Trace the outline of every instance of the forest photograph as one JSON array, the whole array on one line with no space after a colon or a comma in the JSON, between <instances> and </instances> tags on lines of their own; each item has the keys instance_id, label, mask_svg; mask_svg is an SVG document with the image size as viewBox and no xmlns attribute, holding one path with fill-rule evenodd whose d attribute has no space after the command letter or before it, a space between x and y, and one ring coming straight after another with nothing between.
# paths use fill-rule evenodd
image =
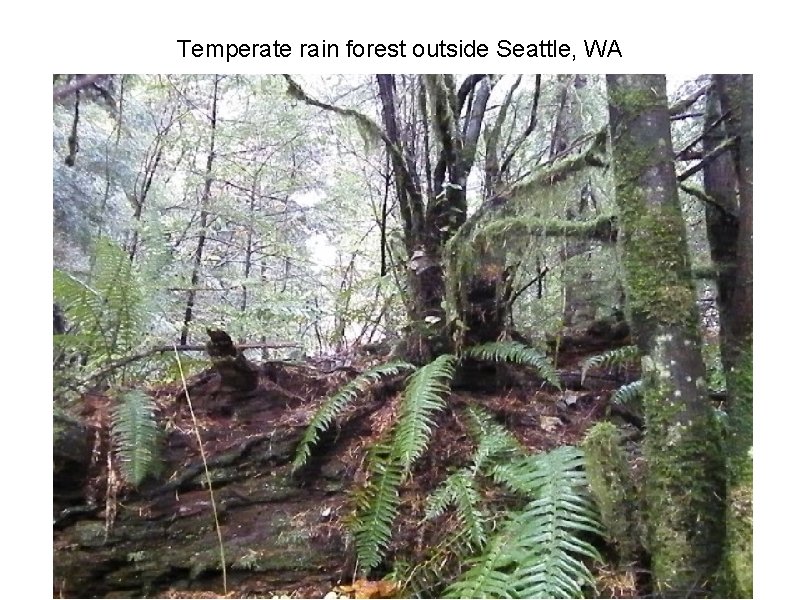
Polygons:
<instances>
[{"instance_id":1,"label":"forest photograph","mask_svg":"<svg viewBox=\"0 0 800 600\"><path fill-rule=\"evenodd\" d=\"M64 598L752 598L753 585L753 76L748 74L650 75L540 74L186 75L56 74L53 85L53 597Z\"/></svg>"}]
</instances>

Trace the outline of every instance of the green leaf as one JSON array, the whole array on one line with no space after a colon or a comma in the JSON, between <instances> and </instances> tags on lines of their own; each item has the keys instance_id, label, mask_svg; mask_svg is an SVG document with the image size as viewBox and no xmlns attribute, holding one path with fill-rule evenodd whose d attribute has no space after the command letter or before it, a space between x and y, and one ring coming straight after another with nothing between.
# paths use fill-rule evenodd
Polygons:
<instances>
[{"instance_id":1,"label":"green leaf","mask_svg":"<svg viewBox=\"0 0 800 600\"><path fill-rule=\"evenodd\" d=\"M404 370L412 370L416 368L409 363L402 361L392 361L374 367L356 377L324 401L311 420L298 447L293 460L293 470L300 468L306 463L311 454L311 449L319 440L319 436L329 428L335 419L346 407L357 399L360 394L365 394L370 387L385 377L395 375Z\"/></svg>"},{"instance_id":2,"label":"green leaf","mask_svg":"<svg viewBox=\"0 0 800 600\"><path fill-rule=\"evenodd\" d=\"M560 378L548 359L536 350L518 342L508 341L492 342L466 349L465 355L473 358L498 362L510 362L535 367L542 378L552 385L560 389Z\"/></svg>"},{"instance_id":3,"label":"green leaf","mask_svg":"<svg viewBox=\"0 0 800 600\"><path fill-rule=\"evenodd\" d=\"M450 392L449 384L454 374L456 360L455 356L446 354L438 357L433 361L420 369L411 376L400 407L394 444L394 450L407 475L413 464L423 453L427 447L432 431L434 414L444 409Z\"/></svg>"},{"instance_id":4,"label":"green leaf","mask_svg":"<svg viewBox=\"0 0 800 600\"><path fill-rule=\"evenodd\" d=\"M121 470L126 480L134 486L138 486L148 475L155 475L160 471L159 448L161 433L155 418L155 406L151 397L142 391L134 390L123 393L119 398L118 402L112 410L112 436L116 452L120 459Z\"/></svg>"}]
</instances>

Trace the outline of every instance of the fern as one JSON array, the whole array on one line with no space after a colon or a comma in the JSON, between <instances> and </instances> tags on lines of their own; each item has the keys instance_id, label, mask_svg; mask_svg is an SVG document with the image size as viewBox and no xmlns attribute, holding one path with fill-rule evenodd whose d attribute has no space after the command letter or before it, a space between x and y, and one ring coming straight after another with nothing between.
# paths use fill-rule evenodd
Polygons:
<instances>
[{"instance_id":1,"label":"fern","mask_svg":"<svg viewBox=\"0 0 800 600\"><path fill-rule=\"evenodd\" d=\"M392 526L397 515L400 500L398 490L403 478L403 469L391 446L386 444L377 444L371 448L368 457L369 480L365 488L356 495L356 503L357 515L353 529L359 563L362 569L368 571L376 567L381 561L385 550L391 540Z\"/></svg>"},{"instance_id":2,"label":"fern","mask_svg":"<svg viewBox=\"0 0 800 600\"><path fill-rule=\"evenodd\" d=\"M468 564L473 565L459 579L446 588L444 598L512 598L513 582L507 569L511 564L507 555L507 547L513 542L514 534L509 528L504 528L501 532L494 536L486 552L478 558L471 560Z\"/></svg>"},{"instance_id":3,"label":"fern","mask_svg":"<svg viewBox=\"0 0 800 600\"><path fill-rule=\"evenodd\" d=\"M472 473L477 474L485 464L493 462L497 458L510 456L522 452L522 447L511 433L493 420L492 416L486 410L475 406L470 406L465 409L470 422L468 428L471 434L478 442L477 448L472 458Z\"/></svg>"},{"instance_id":4,"label":"fern","mask_svg":"<svg viewBox=\"0 0 800 600\"><path fill-rule=\"evenodd\" d=\"M476 549L484 546L486 542L486 518L479 508L480 502L480 496L475 486L474 473L469 469L461 469L450 475L445 481L428 499L426 510L425 519L430 520L440 516L451 505L455 505L457 517L462 529L466 533L469 544Z\"/></svg>"},{"instance_id":5,"label":"fern","mask_svg":"<svg viewBox=\"0 0 800 600\"><path fill-rule=\"evenodd\" d=\"M642 397L643 389L643 380L638 380L622 386L616 390L614 392L610 398L611 402L623 404L631 402Z\"/></svg>"},{"instance_id":6,"label":"fern","mask_svg":"<svg viewBox=\"0 0 800 600\"><path fill-rule=\"evenodd\" d=\"M455 366L455 356L443 355L417 371L411 376L403 397L396 426L389 444L379 444L372 448L368 457L369 483L357 496L357 514L354 532L358 557L362 568L370 570L379 564L391 539L392 526L398 510L399 500L399 486L410 471L413 464L425 450L432 434L433 414L444 408Z\"/></svg>"},{"instance_id":7,"label":"fern","mask_svg":"<svg viewBox=\"0 0 800 600\"><path fill-rule=\"evenodd\" d=\"M336 417L361 394L366 392L373 384L385 377L394 375L404 370L411 370L416 367L403 361L392 361L372 368L357 377L341 388L334 394L326 399L314 415L307 428L295 454L293 462L293 469L295 470L303 466L307 461L311 454L312 447L319 442L319 436L329 428Z\"/></svg>"},{"instance_id":8,"label":"fern","mask_svg":"<svg viewBox=\"0 0 800 600\"><path fill-rule=\"evenodd\" d=\"M433 414L444 409L447 395L450 393L449 384L454 374L456 358L452 355L446 354L440 356L414 373L410 378L404 394L398 418L394 446L394 451L407 475L415 461L424 453L432 433Z\"/></svg>"},{"instance_id":9,"label":"fern","mask_svg":"<svg viewBox=\"0 0 800 600\"><path fill-rule=\"evenodd\" d=\"M100 368L128 353L137 346L144 332L144 296L140 279L126 252L116 244L106 239L101 239L96 244L93 254L93 268L86 282L82 281L70 274L59 270L54 270L53 277L54 300L61 306L72 331L65 335L54 335L56 355L81 354L86 367L90 369Z\"/></svg>"},{"instance_id":10,"label":"fern","mask_svg":"<svg viewBox=\"0 0 800 600\"><path fill-rule=\"evenodd\" d=\"M631 364L640 358L638 347L634 345L630 345L612 349L598 355L593 356L583 361L582 366L581 382L582 384L588 371L592 368L602 367L623 366Z\"/></svg>"},{"instance_id":11,"label":"fern","mask_svg":"<svg viewBox=\"0 0 800 600\"><path fill-rule=\"evenodd\" d=\"M491 541L484 554L471 562L471 568L445 590L445 597L569 598L582 596L582 588L592 583L591 573L581 559L601 559L596 549L579 536L588 532L600 534L600 527L595 510L588 497L586 480L583 470L583 455L578 448L562 447L545 454L528 457L494 468L495 479L531 499L522 510L512 513L503 528Z\"/></svg>"},{"instance_id":12,"label":"fern","mask_svg":"<svg viewBox=\"0 0 800 600\"><path fill-rule=\"evenodd\" d=\"M442 589L445 584L455 578L460 571L460 566L466 558L473 554L476 549L465 528L461 527L446 532L442 539L430 549L430 555L425 560L416 560L413 566L404 569L402 565L396 565L398 572L396 577L408 597L419 597L424 598L437 597L436 592Z\"/></svg>"},{"instance_id":13,"label":"fern","mask_svg":"<svg viewBox=\"0 0 800 600\"><path fill-rule=\"evenodd\" d=\"M429 597L459 574L460 566L468 557L486 546L493 519L487 516L481 508L485 501L479 488L477 476L496 462L521 453L521 447L513 435L495 421L489 412L478 406L468 406L465 411L468 421L468 431L475 440L477 445L469 466L463 468L450 475L429 497L426 504L425 520L435 519L453 506L457 526L450 530L431 548L429 557L415 565L406 576L403 587L418 597Z\"/></svg>"},{"instance_id":14,"label":"fern","mask_svg":"<svg viewBox=\"0 0 800 600\"><path fill-rule=\"evenodd\" d=\"M160 469L159 446L161 438L160 431L155 419L155 406L150 396L140 390L132 390L122 394L112 412L112 434L115 448L121 462L121 470L126 480L134 486L138 486L148 475L157 475Z\"/></svg>"},{"instance_id":15,"label":"fern","mask_svg":"<svg viewBox=\"0 0 800 600\"><path fill-rule=\"evenodd\" d=\"M489 360L497 362L510 362L535 367L541 377L554 386L560 389L560 379L557 373L547 358L534 349L517 342L506 341L488 343L468 348L465 352L466 356L482 360Z\"/></svg>"}]
</instances>

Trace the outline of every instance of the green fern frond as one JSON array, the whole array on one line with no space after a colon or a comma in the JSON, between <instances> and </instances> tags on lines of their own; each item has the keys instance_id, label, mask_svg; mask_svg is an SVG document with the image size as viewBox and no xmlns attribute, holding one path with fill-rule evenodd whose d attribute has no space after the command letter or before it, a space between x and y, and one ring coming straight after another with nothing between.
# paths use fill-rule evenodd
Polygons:
<instances>
[{"instance_id":1,"label":"green fern frond","mask_svg":"<svg viewBox=\"0 0 800 600\"><path fill-rule=\"evenodd\" d=\"M397 515L400 500L398 491L403 478L403 469L391 446L384 444L378 444L371 448L368 457L369 480L367 484L356 496L357 517L353 528L359 565L367 571L376 567L381 561L392 536L392 526Z\"/></svg>"},{"instance_id":2,"label":"green fern frond","mask_svg":"<svg viewBox=\"0 0 800 600\"><path fill-rule=\"evenodd\" d=\"M614 392L610 398L611 402L623 404L631 402L642 397L644 384L642 380L638 380L622 386L616 390Z\"/></svg>"},{"instance_id":3,"label":"green fern frond","mask_svg":"<svg viewBox=\"0 0 800 600\"><path fill-rule=\"evenodd\" d=\"M397 579L400 583L404 597L430 598L439 596L439 592L460 573L462 564L475 552L475 546L471 541L467 531L461 526L446 533L443 538L430 549L430 553L424 560L418 560L411 566L400 570Z\"/></svg>"},{"instance_id":4,"label":"green fern frond","mask_svg":"<svg viewBox=\"0 0 800 600\"><path fill-rule=\"evenodd\" d=\"M399 500L398 489L404 478L408 475L413 464L425 450L432 434L433 414L443 409L455 367L455 356L443 355L416 371L411 377L403 396L396 425L390 444L378 444L371 449L368 457L369 483L357 496L357 514L354 532L359 564L368 571L379 564L391 538L392 526L398 510Z\"/></svg>"},{"instance_id":5,"label":"green fern frond","mask_svg":"<svg viewBox=\"0 0 800 600\"><path fill-rule=\"evenodd\" d=\"M443 514L449 507L453 507L457 525L432 547L428 558L414 565L403 584L403 589L417 597L432 597L459 574L460 566L472 555L486 546L491 525L490 520L481 509L483 502L476 477L485 467L522 453L521 446L513 435L495 421L489 412L479 406L467 406L466 411L468 432L476 440L477 446L472 458L472 464L453 473L427 498L425 520L431 520Z\"/></svg>"},{"instance_id":6,"label":"green fern frond","mask_svg":"<svg viewBox=\"0 0 800 600\"><path fill-rule=\"evenodd\" d=\"M53 280L54 300L60 305L75 333L67 336L71 349L83 353L98 364L103 364L116 359L131 351L141 340L145 318L144 296L140 279L126 252L118 245L108 239L100 239L93 250L93 267L86 283L65 272L54 269Z\"/></svg>"},{"instance_id":7,"label":"green fern frond","mask_svg":"<svg viewBox=\"0 0 800 600\"><path fill-rule=\"evenodd\" d=\"M155 417L155 406L151 397L142 391L132 390L122 394L112 412L112 434L116 451L121 461L121 470L126 480L134 486L138 486L148 475L156 475L160 469L160 459L159 446L161 435Z\"/></svg>"},{"instance_id":8,"label":"green fern frond","mask_svg":"<svg viewBox=\"0 0 800 600\"><path fill-rule=\"evenodd\" d=\"M424 452L432 434L433 414L444 409L446 405L446 399L450 392L449 384L454 374L456 359L453 355L446 354L440 356L414 373L410 378L404 393L398 416L396 433L394 441L394 454L398 457L406 475L410 470L412 465Z\"/></svg>"},{"instance_id":9,"label":"green fern frond","mask_svg":"<svg viewBox=\"0 0 800 600\"><path fill-rule=\"evenodd\" d=\"M499 362L509 362L531 366L537 369L541 377L554 386L560 389L560 378L548 359L536 350L518 342L510 341L488 343L466 349L465 355L476 359Z\"/></svg>"},{"instance_id":10,"label":"green fern frond","mask_svg":"<svg viewBox=\"0 0 800 600\"><path fill-rule=\"evenodd\" d=\"M448 597L582 598L583 587L592 585L591 573L581 560L589 558L599 560L599 552L579 536L588 532L600 534L601 526L587 492L587 484L583 468L583 454L578 448L562 447L548 453L529 457L494 468L495 478L525 496L534 498L520 511L513 513L498 535L493 538L484 554L476 559L469 570L444 592Z\"/></svg>"},{"instance_id":11,"label":"green fern frond","mask_svg":"<svg viewBox=\"0 0 800 600\"><path fill-rule=\"evenodd\" d=\"M443 598L512 598L513 584L507 569L511 564L507 555L507 545L513 541L513 532L506 528L493 537L489 546L484 554L477 558L469 561L470 568L454 582L446 588Z\"/></svg>"},{"instance_id":12,"label":"green fern frond","mask_svg":"<svg viewBox=\"0 0 800 600\"><path fill-rule=\"evenodd\" d=\"M445 481L427 500L425 519L430 520L440 516L451 505L455 506L456 515L464 530L471 545L476 548L482 548L486 542L486 518L480 509L480 497L475 485L474 474L471 469L461 469L448 477Z\"/></svg>"},{"instance_id":13,"label":"green fern frond","mask_svg":"<svg viewBox=\"0 0 800 600\"><path fill-rule=\"evenodd\" d=\"M522 448L518 441L510 432L495 421L489 412L482 408L475 406L468 406L466 412L468 419L468 429L478 442L477 448L472 458L472 470L475 475L487 464L500 457L507 457L522 453Z\"/></svg>"},{"instance_id":14,"label":"green fern frond","mask_svg":"<svg viewBox=\"0 0 800 600\"><path fill-rule=\"evenodd\" d=\"M365 394L371 386L385 377L394 375L404 370L413 370L415 367L409 363L401 361L393 361L376 366L361 374L341 388L334 394L326 399L314 415L307 428L295 454L293 462L293 469L295 470L303 466L307 461L311 454L312 447L319 441L319 436L329 428L336 417L361 394Z\"/></svg>"},{"instance_id":15,"label":"green fern frond","mask_svg":"<svg viewBox=\"0 0 800 600\"><path fill-rule=\"evenodd\" d=\"M64 341L83 348L92 348L99 339L103 337L103 300L98 291L68 273L54 269L53 274L53 281L54 297L65 312L70 323L76 331L80 333L80 338L72 334L68 336L60 336Z\"/></svg>"},{"instance_id":16,"label":"green fern frond","mask_svg":"<svg viewBox=\"0 0 800 600\"><path fill-rule=\"evenodd\" d=\"M91 276L92 284L103 299L107 321L105 333L108 337L107 343L116 353L123 354L136 345L142 328L143 314L143 299L141 291L142 287L135 268L128 255L119 245L103 237L97 243L94 250L94 266Z\"/></svg>"},{"instance_id":17,"label":"green fern frond","mask_svg":"<svg viewBox=\"0 0 800 600\"><path fill-rule=\"evenodd\" d=\"M609 350L598 355L593 356L583 361L582 366L581 382L583 382L588 371L592 368L602 367L623 366L633 364L640 358L639 348L634 345L630 345Z\"/></svg>"}]
</instances>

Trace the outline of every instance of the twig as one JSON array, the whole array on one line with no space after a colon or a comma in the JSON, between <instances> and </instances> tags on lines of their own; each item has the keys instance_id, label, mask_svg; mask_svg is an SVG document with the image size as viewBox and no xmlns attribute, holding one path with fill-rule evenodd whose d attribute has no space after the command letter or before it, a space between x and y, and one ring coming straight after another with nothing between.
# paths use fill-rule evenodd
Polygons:
<instances>
[{"instance_id":1,"label":"twig","mask_svg":"<svg viewBox=\"0 0 800 600\"><path fill-rule=\"evenodd\" d=\"M549 266L546 266L543 270L539 271L538 275L526 284L516 291L510 300L508 304L513 305L520 295L531 286L541 280L544 276L549 270Z\"/></svg>"},{"instance_id":2,"label":"twig","mask_svg":"<svg viewBox=\"0 0 800 600\"><path fill-rule=\"evenodd\" d=\"M719 156L729 149L734 148L736 144L736 138L727 138L712 150L700 161L693 166L680 173L677 178L678 182L682 182L695 173L701 170L706 165L714 160Z\"/></svg>"}]
</instances>

